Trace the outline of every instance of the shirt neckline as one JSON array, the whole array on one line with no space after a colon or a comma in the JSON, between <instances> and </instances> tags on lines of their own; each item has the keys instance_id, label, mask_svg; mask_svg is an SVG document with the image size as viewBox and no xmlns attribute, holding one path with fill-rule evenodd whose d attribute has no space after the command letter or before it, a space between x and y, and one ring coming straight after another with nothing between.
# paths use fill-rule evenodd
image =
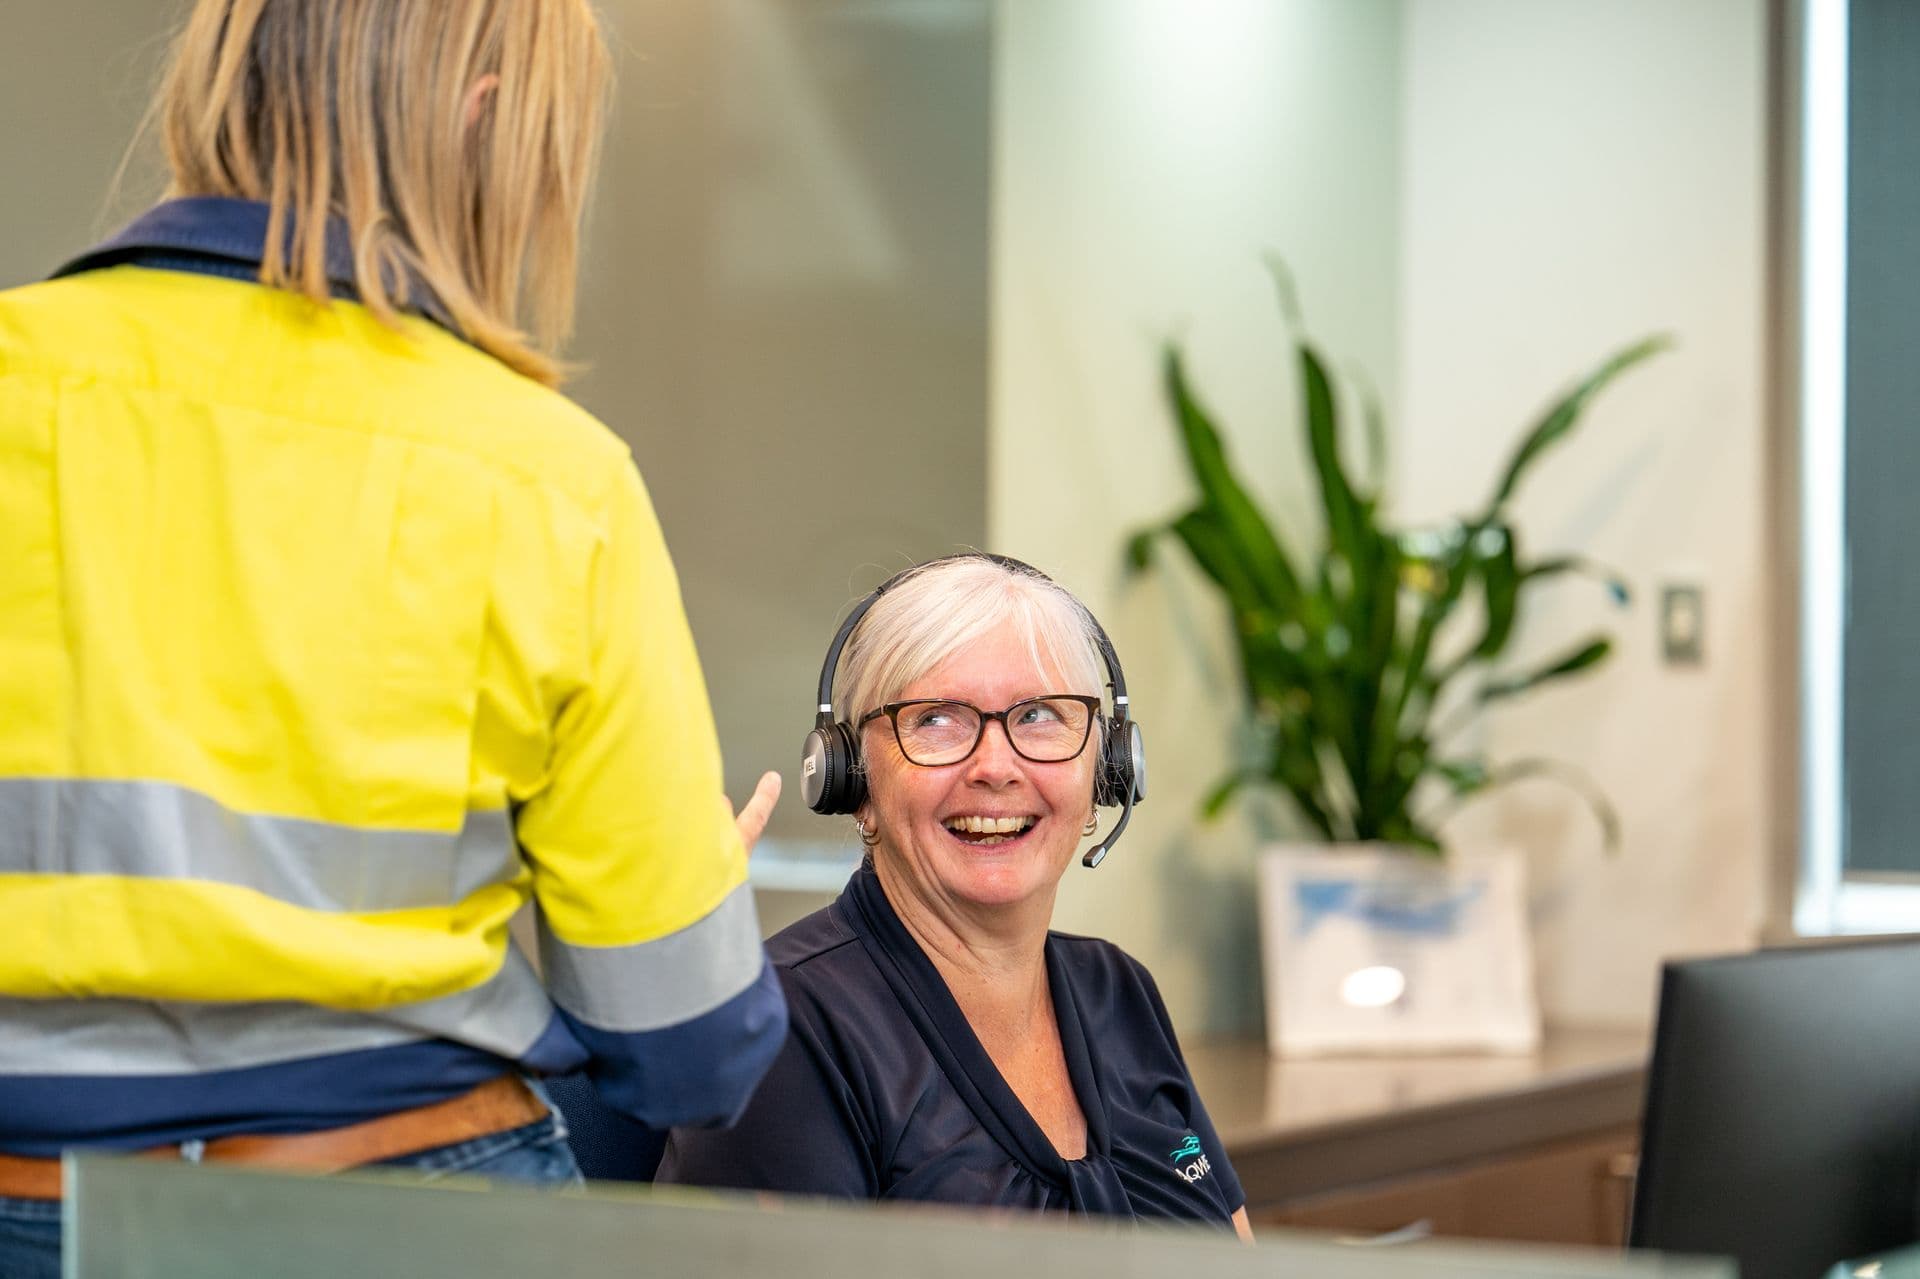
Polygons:
<instances>
[{"instance_id":1,"label":"shirt neckline","mask_svg":"<svg viewBox=\"0 0 1920 1279\"><path fill-rule=\"evenodd\" d=\"M1033 1173L1070 1189L1077 1168L1088 1169L1111 1158L1111 1132L1107 1101L1099 1086L1077 999L1064 968L1057 938L1050 932L1044 945L1050 992L1071 1084L1088 1126L1086 1155L1075 1161L1062 1156L995 1065L939 973L898 916L871 866L864 866L854 874L842 896L849 923L963 1100L991 1135Z\"/></svg>"},{"instance_id":2,"label":"shirt neckline","mask_svg":"<svg viewBox=\"0 0 1920 1279\"><path fill-rule=\"evenodd\" d=\"M263 202L223 196L186 196L165 200L144 212L116 234L60 266L50 278L58 278L119 265L135 265L256 281L263 260L269 224L269 206ZM325 234L324 267L330 291L343 300L360 301L349 232L343 219L329 218ZM465 341L465 335L437 295L422 280L409 275L395 300L398 307L421 315Z\"/></svg>"}]
</instances>

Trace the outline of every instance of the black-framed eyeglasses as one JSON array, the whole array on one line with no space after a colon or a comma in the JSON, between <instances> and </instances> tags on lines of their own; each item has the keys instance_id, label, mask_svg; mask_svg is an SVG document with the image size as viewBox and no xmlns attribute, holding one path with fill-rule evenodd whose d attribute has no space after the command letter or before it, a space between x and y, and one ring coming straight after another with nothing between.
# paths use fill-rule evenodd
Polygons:
<instances>
[{"instance_id":1,"label":"black-framed eyeglasses","mask_svg":"<svg viewBox=\"0 0 1920 1279\"><path fill-rule=\"evenodd\" d=\"M891 722L901 753L911 763L932 768L966 760L978 746L988 721L999 720L1015 753L1036 763L1063 762L1077 757L1085 748L1102 703L1098 696L1057 694L1024 699L1001 711L988 711L956 699L915 699L888 703L860 718L859 728L882 716Z\"/></svg>"}]
</instances>

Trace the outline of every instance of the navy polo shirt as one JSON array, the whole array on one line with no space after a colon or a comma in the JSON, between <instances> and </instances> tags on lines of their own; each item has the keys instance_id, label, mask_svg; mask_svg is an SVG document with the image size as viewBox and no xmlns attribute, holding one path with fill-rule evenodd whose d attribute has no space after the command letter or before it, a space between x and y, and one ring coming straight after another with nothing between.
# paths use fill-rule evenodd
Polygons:
<instances>
[{"instance_id":1,"label":"navy polo shirt","mask_svg":"<svg viewBox=\"0 0 1920 1279\"><path fill-rule=\"evenodd\" d=\"M894 1199L1088 1213L1124 1218L1187 1218L1227 1225L1245 1197L1191 1079L1158 991L1144 967L1107 941L1053 932L1044 943L1049 983L1070 1077L1087 1122L1087 1152L1079 1161L1062 1158L998 1072L935 968L897 917L872 869L861 869L835 903L782 931L767 945L792 1010L788 1041L736 1126L726 1130L676 1129L658 1174L659 1181L861 1199Z\"/></svg>"}]
</instances>

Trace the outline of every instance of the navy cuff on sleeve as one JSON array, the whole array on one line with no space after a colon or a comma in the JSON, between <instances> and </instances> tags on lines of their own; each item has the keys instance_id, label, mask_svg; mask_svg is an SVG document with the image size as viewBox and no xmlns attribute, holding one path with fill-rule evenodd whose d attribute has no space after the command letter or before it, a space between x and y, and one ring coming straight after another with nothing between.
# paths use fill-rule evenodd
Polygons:
<instances>
[{"instance_id":1,"label":"navy cuff on sleeve","mask_svg":"<svg viewBox=\"0 0 1920 1279\"><path fill-rule=\"evenodd\" d=\"M788 1022L787 1005L774 969L763 960L759 976L746 989L705 1013L678 1024L640 1032L617 1032L600 1029L560 1009L569 1029L592 1056L587 1072L601 1098L611 1107L651 1127L726 1125L737 1119L785 1040Z\"/></svg>"}]
</instances>

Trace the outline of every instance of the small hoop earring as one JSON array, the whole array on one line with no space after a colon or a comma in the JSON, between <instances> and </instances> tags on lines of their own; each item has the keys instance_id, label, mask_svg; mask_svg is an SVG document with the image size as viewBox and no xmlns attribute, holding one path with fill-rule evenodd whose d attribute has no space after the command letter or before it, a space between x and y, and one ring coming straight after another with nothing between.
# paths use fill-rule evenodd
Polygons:
<instances>
[{"instance_id":1,"label":"small hoop earring","mask_svg":"<svg viewBox=\"0 0 1920 1279\"><path fill-rule=\"evenodd\" d=\"M1082 832L1083 836L1089 837L1095 834L1098 828L1098 813L1091 813L1088 821L1084 827Z\"/></svg>"},{"instance_id":2,"label":"small hoop earring","mask_svg":"<svg viewBox=\"0 0 1920 1279\"><path fill-rule=\"evenodd\" d=\"M860 841L865 847L870 849L878 845L879 839L877 828L870 828L864 823L856 819L855 825L859 835Z\"/></svg>"}]
</instances>

